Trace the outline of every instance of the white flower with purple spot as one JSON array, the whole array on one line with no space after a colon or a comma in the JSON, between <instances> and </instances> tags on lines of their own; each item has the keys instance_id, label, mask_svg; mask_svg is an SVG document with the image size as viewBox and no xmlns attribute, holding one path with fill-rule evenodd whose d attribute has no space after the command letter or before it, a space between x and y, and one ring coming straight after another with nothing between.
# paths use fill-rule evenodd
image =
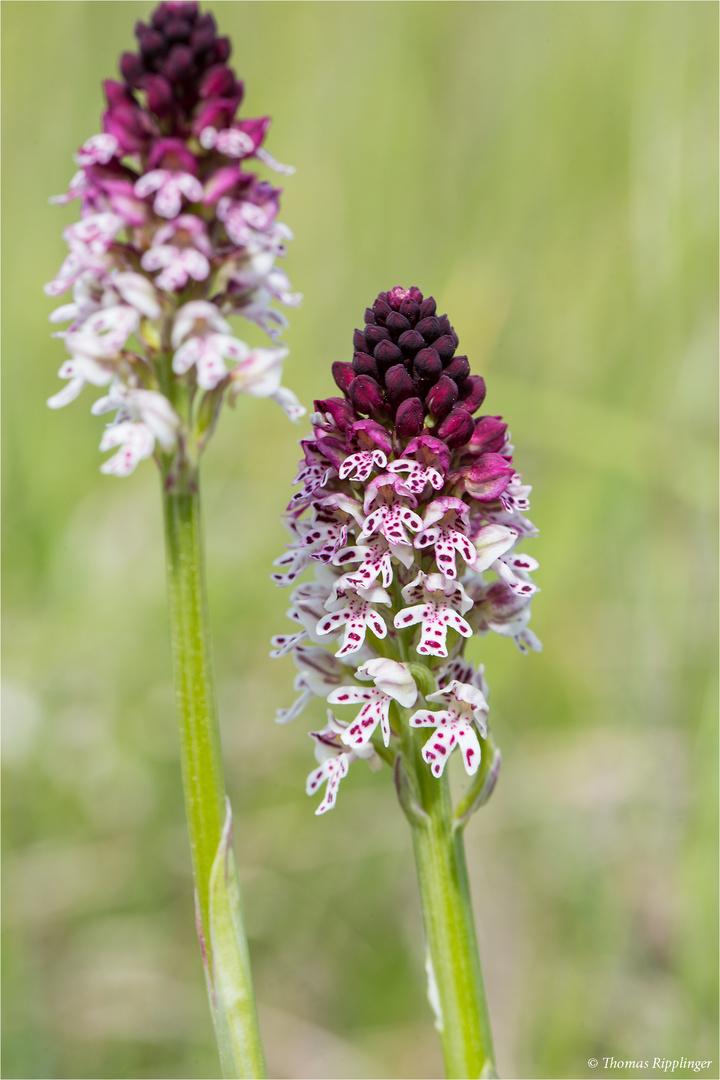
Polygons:
<instances>
[{"instance_id":1,"label":"white flower with purple spot","mask_svg":"<svg viewBox=\"0 0 720 1080\"><path fill-rule=\"evenodd\" d=\"M180 170L154 169L142 176L134 185L135 193L140 199L144 199L156 192L152 208L158 216L168 219L176 218L180 214L184 198L191 203L198 203L202 201L204 193L203 186L196 176Z\"/></svg>"},{"instance_id":2,"label":"white flower with purple spot","mask_svg":"<svg viewBox=\"0 0 720 1080\"><path fill-rule=\"evenodd\" d=\"M331 613L318 622L316 630L317 634L322 636L344 628L344 638L341 648L334 654L338 657L349 655L357 651L363 646L368 627L379 639L387 636L387 626L381 615L372 606L379 603L391 607L391 599L384 589L377 587L368 589L359 589L345 592L341 590L336 600L327 602Z\"/></svg>"},{"instance_id":3,"label":"white flower with purple spot","mask_svg":"<svg viewBox=\"0 0 720 1080\"><path fill-rule=\"evenodd\" d=\"M380 724L384 745L388 747L390 739L389 708L392 699L409 709L417 700L417 687L408 669L405 665L389 659L377 659L368 661L357 669L356 677L360 679L373 679L375 688L342 685L332 691L327 698L329 704L353 704L362 703L362 708L342 736L342 742L356 750L362 748L369 742L376 728Z\"/></svg>"},{"instance_id":4,"label":"white flower with purple spot","mask_svg":"<svg viewBox=\"0 0 720 1080\"><path fill-rule=\"evenodd\" d=\"M453 680L446 687L427 696L426 700L445 704L446 708L440 711L418 710L410 718L409 722L412 727L435 727L435 732L422 749L422 756L429 765L434 776L440 777L455 745L460 747L466 772L470 775L476 774L481 758L481 750L476 729L486 738L488 707L484 695L478 687Z\"/></svg>"},{"instance_id":5,"label":"white flower with purple spot","mask_svg":"<svg viewBox=\"0 0 720 1080\"><path fill-rule=\"evenodd\" d=\"M461 584L450 580L443 575L435 573L428 575L421 571L415 579L402 590L402 596L411 606L396 613L394 624L397 629L405 629L421 623L421 638L416 651L421 655L447 656L447 629L453 629L465 637L471 637L474 632L462 615L473 607L473 602Z\"/></svg>"},{"instance_id":6,"label":"white flower with purple spot","mask_svg":"<svg viewBox=\"0 0 720 1080\"><path fill-rule=\"evenodd\" d=\"M433 545L435 559L439 570L449 578L453 579L457 577L456 552L460 553L468 566L472 566L476 561L477 553L472 541L467 537L469 508L461 499L448 497L433 500L427 507L423 522L423 530L414 538L414 545L417 549Z\"/></svg>"}]
</instances>

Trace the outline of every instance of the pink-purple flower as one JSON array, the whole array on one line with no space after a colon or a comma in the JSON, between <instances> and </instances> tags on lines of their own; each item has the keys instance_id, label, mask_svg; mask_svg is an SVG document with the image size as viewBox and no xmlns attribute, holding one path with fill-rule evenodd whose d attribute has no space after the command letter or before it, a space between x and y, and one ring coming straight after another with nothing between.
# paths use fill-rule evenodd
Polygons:
<instances>
[{"instance_id":1,"label":"pink-purple flower","mask_svg":"<svg viewBox=\"0 0 720 1080\"><path fill-rule=\"evenodd\" d=\"M270 119L235 119L244 91L228 63L230 42L217 34L213 15L200 12L196 2L160 2L148 24L137 23L138 53L124 53L120 61L121 80L104 83L107 104L101 133L89 137L74 157L79 168L67 194L50 200L63 203L80 200L80 220L63 230L69 253L45 293L55 297L72 287L74 299L51 314L52 322L70 321L69 330L59 332L70 354L59 373L69 383L48 402L55 409L75 399L86 385L113 386L115 395L127 390L126 404L142 393L164 396L177 421L160 438L133 407L121 411L103 436L102 449L120 448L102 470L126 476L138 461L156 452L176 459L178 470L195 459L206 443L225 396L232 402L241 393L273 398L294 421L304 412L295 395L281 384L281 366L287 352L276 339L288 322L273 302L293 306L300 301L275 261L283 256L290 231L277 220L281 192L250 170L254 164L277 165L263 147ZM250 349L226 320L238 315L266 329L274 347ZM179 392L168 393L168 380L176 379Z\"/></svg>"},{"instance_id":2,"label":"pink-purple flower","mask_svg":"<svg viewBox=\"0 0 720 1080\"><path fill-rule=\"evenodd\" d=\"M354 710L313 735L323 759L308 781L309 794L327 784L322 813L334 805L340 781L354 760L368 751L395 763L419 728L433 729L419 749L433 776L440 777L454 748L458 747L467 774L475 777L487 748L487 689L482 666L475 668L462 655L468 638L491 631L512 638L523 653L541 647L528 625L537 562L520 547L537 532L525 516L529 492L515 466L508 430L501 417L477 414L485 397L485 380L471 373L468 358L458 354L458 338L447 317L436 313L435 301L414 289L396 288L380 295L365 313L365 328L354 332L352 361L336 361L331 369L342 396L315 400L311 436L300 441L303 457L285 519L291 540L272 580L295 586L290 618L302 627L298 633L273 638L274 655L295 654L303 708L310 702L312 688L335 709ZM328 642L333 685L325 677L303 676L303 651ZM296 584L308 569L314 569L313 583ZM493 750L488 765L494 770L499 759Z\"/></svg>"}]
</instances>

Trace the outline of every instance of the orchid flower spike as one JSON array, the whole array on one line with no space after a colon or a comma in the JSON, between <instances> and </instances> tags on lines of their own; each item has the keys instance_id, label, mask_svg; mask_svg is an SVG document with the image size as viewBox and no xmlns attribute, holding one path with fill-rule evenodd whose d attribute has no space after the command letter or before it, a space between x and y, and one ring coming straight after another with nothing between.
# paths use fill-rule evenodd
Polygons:
<instances>
[{"instance_id":1,"label":"orchid flower spike","mask_svg":"<svg viewBox=\"0 0 720 1080\"><path fill-rule=\"evenodd\" d=\"M51 297L73 289L73 300L52 312L51 321L71 323L60 332L70 356L59 369L67 384L47 402L56 409L74 400L86 385L111 388L100 410L119 409L104 435L100 449L121 448L102 470L124 476L153 452L176 461L175 474L194 464L212 432L224 398L232 404L240 392L273 398L294 421L305 412L293 393L281 385L281 366L287 351L277 341L287 321L272 301L293 307L301 301L275 260L284 256L291 231L277 220L281 190L251 171L260 162L282 174L293 170L276 162L263 146L271 119L236 119L244 87L228 64L230 41L217 35L214 16L199 11L197 2L171 2L158 5L148 24L136 23L139 52L122 54L119 81L106 80L102 132L90 137L75 155L78 170L67 193L50 200L61 204L80 199L80 220L63 231L70 252L45 291ZM227 318L240 315L266 331L273 347L252 349L236 336Z\"/></svg>"},{"instance_id":2,"label":"orchid flower spike","mask_svg":"<svg viewBox=\"0 0 720 1080\"><path fill-rule=\"evenodd\" d=\"M453 748L459 746L467 775L475 777L489 742L487 692L483 671L463 659L467 639L492 631L513 639L522 652L542 648L528 625L537 561L517 549L537 531L525 515L530 491L515 468L508 429L500 416L476 415L485 398L485 380L471 373L467 356L457 354L458 338L446 315L437 315L435 300L416 289L395 288L379 296L365 314L365 327L354 332L352 361L334 363L331 370L342 395L315 401L312 436L300 441L304 455L285 519L292 542L274 564L284 570L271 576L277 585L295 585L288 614L300 632L273 638L274 656L295 653L301 697L279 719L295 718L316 694L354 711L336 721L333 738L322 738L322 764L310 777L308 792L314 794L322 776L330 785L318 813L334 806L338 786L353 761L372 751L391 764L420 727L434 729L421 754L433 777L440 778ZM304 570L315 567L315 582L297 583ZM488 765L494 778L498 762L491 751ZM413 709L422 695L431 707Z\"/></svg>"}]
</instances>

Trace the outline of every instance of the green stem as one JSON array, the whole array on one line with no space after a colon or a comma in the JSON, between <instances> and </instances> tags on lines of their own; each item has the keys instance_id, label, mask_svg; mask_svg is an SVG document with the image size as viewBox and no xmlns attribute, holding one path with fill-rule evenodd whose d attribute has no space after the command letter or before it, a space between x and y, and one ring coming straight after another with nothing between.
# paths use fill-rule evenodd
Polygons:
<instances>
[{"instance_id":1,"label":"green stem","mask_svg":"<svg viewBox=\"0 0 720 1080\"><path fill-rule=\"evenodd\" d=\"M262 1077L266 1074L254 1000L240 900L233 860L228 860L229 826L221 846L227 811L214 683L201 530L200 504L196 471L179 486L163 469L163 499L168 593L182 770L198 911L198 926L225 1076ZM237 933L218 933L211 894L211 875L216 859L229 867L225 876L215 873L216 891L223 889L218 907L231 903L232 909L225 922L231 922ZM219 970L236 972L235 981L229 992L235 1006L239 1000L243 1007L227 1007L223 999L227 992L217 986ZM218 1010L233 1014L222 1021L226 1030L229 1023L233 1050L227 1050L228 1038L218 1032ZM213 939L223 941L222 949L231 949L233 956L213 956Z\"/></svg>"},{"instance_id":2,"label":"green stem","mask_svg":"<svg viewBox=\"0 0 720 1080\"><path fill-rule=\"evenodd\" d=\"M455 828L447 776L436 779L420 756L420 743L417 733L405 728L405 767L413 774L423 813L408 815L411 826L428 954L428 990L442 1044L447 1078L496 1077L492 1041L467 875L462 829Z\"/></svg>"}]
</instances>

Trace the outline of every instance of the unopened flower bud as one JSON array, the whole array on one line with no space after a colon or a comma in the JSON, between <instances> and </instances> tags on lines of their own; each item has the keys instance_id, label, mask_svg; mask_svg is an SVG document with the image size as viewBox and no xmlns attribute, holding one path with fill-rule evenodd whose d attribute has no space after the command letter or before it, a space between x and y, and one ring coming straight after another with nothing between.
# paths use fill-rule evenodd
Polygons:
<instances>
[{"instance_id":1,"label":"unopened flower bud","mask_svg":"<svg viewBox=\"0 0 720 1080\"><path fill-rule=\"evenodd\" d=\"M438 420L442 420L449 414L458 398L458 388L456 383L444 374L432 387L426 397L426 403L429 410Z\"/></svg>"},{"instance_id":2,"label":"unopened flower bud","mask_svg":"<svg viewBox=\"0 0 720 1080\"><path fill-rule=\"evenodd\" d=\"M387 397L392 407L397 408L401 403L415 394L412 378L401 363L388 369L385 374L385 381Z\"/></svg>"},{"instance_id":3,"label":"unopened flower bud","mask_svg":"<svg viewBox=\"0 0 720 1080\"><path fill-rule=\"evenodd\" d=\"M494 453L483 453L466 471L464 477L465 490L475 499L482 502L487 502L495 500L505 491L515 470L501 455Z\"/></svg>"},{"instance_id":4,"label":"unopened flower bud","mask_svg":"<svg viewBox=\"0 0 720 1080\"><path fill-rule=\"evenodd\" d=\"M424 411L422 403L417 396L404 400L397 409L395 420L395 429L399 437L403 439L411 438L418 435L423 428L424 418Z\"/></svg>"},{"instance_id":5,"label":"unopened flower bud","mask_svg":"<svg viewBox=\"0 0 720 1080\"><path fill-rule=\"evenodd\" d=\"M473 428L472 418L465 408L455 407L443 421L438 429L438 437L444 441L450 449L454 449L465 445L471 436Z\"/></svg>"},{"instance_id":6,"label":"unopened flower bud","mask_svg":"<svg viewBox=\"0 0 720 1080\"><path fill-rule=\"evenodd\" d=\"M486 388L484 379L480 376L470 376L465 379L460 387L460 391L458 403L471 414L475 412L482 404L486 395Z\"/></svg>"},{"instance_id":7,"label":"unopened flower bud","mask_svg":"<svg viewBox=\"0 0 720 1080\"><path fill-rule=\"evenodd\" d=\"M347 394L349 386L352 381L355 377L355 372L351 363L337 361L332 364L332 375L337 385L343 394Z\"/></svg>"},{"instance_id":8,"label":"unopened flower bud","mask_svg":"<svg viewBox=\"0 0 720 1080\"><path fill-rule=\"evenodd\" d=\"M475 422L474 430L469 443L469 448L475 453L499 452L504 444L508 425L502 422L501 416L480 416Z\"/></svg>"},{"instance_id":9,"label":"unopened flower bud","mask_svg":"<svg viewBox=\"0 0 720 1080\"><path fill-rule=\"evenodd\" d=\"M358 375L351 383L348 391L351 404L357 413L368 415L380 410L383 404L383 393L377 381L369 376L365 375Z\"/></svg>"}]
</instances>

